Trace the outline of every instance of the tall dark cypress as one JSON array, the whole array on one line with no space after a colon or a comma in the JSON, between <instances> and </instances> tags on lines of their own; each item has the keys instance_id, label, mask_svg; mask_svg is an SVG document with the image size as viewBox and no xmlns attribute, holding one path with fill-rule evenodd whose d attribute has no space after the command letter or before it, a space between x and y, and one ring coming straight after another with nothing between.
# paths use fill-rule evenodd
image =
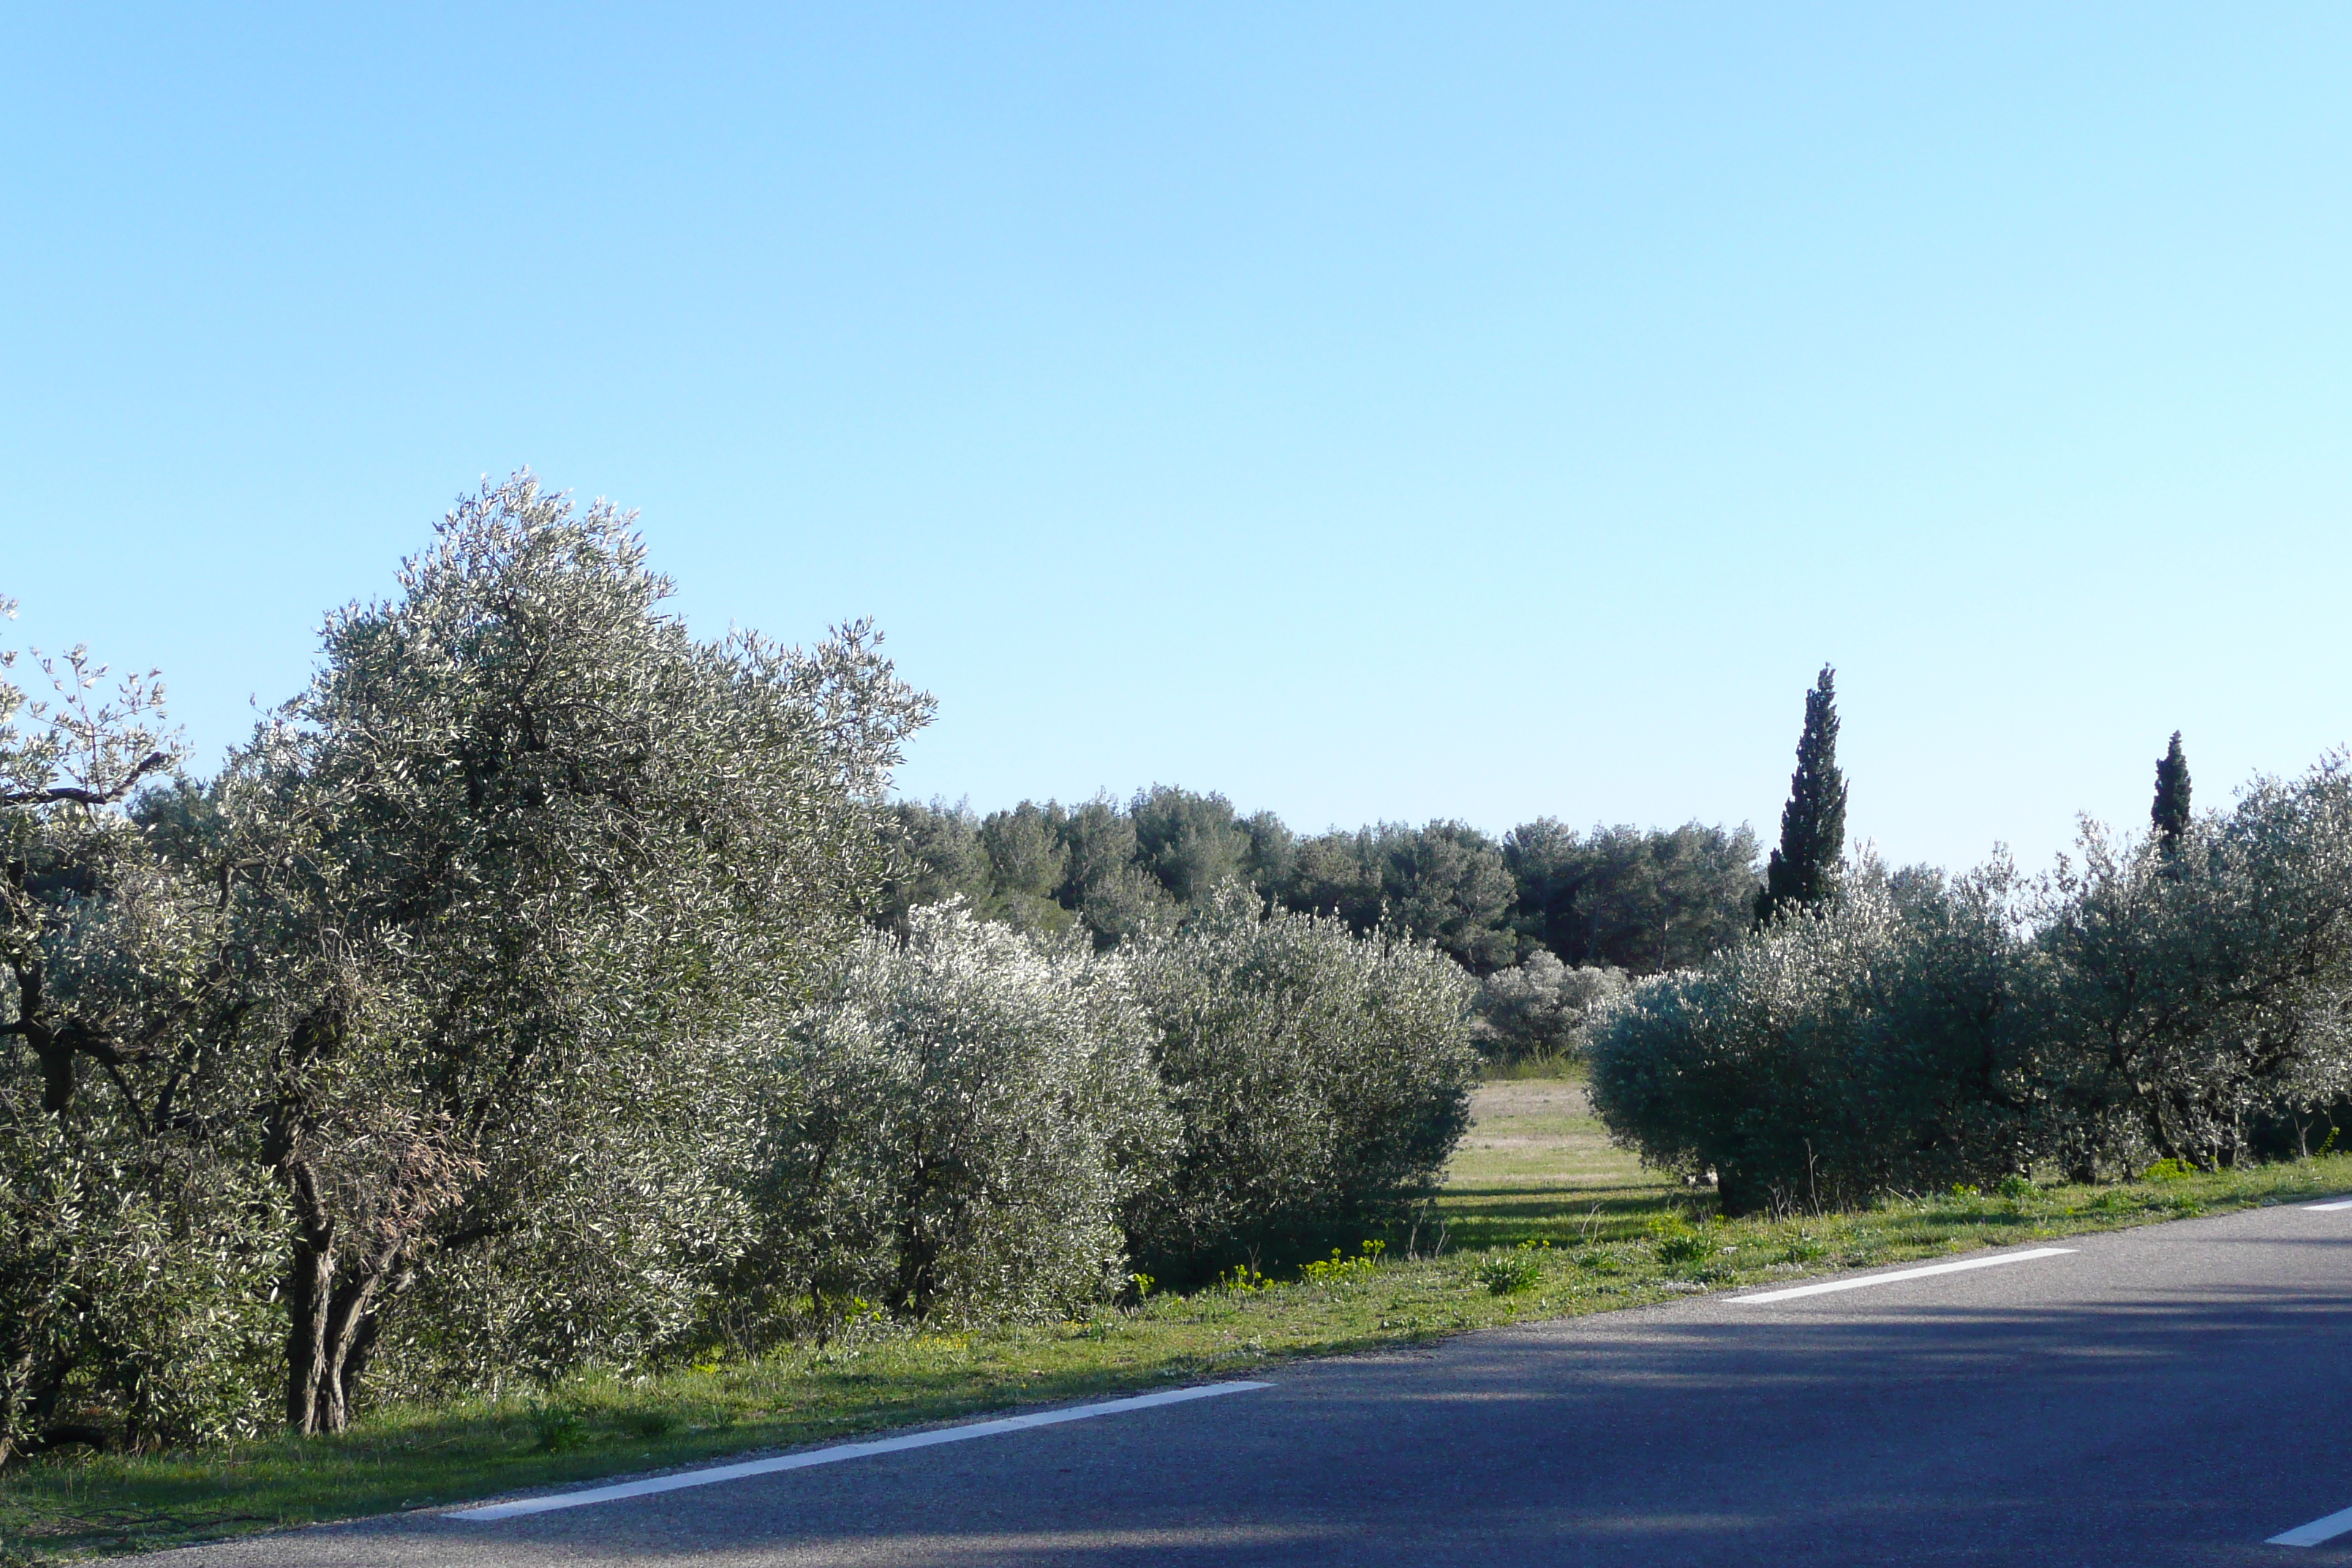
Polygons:
<instances>
[{"instance_id":1,"label":"tall dark cypress","mask_svg":"<svg viewBox=\"0 0 2352 1568\"><path fill-rule=\"evenodd\" d=\"M1766 886L1757 900L1756 917L1759 926L1783 909L1818 905L1832 896L1843 855L1848 787L1836 764L1835 749L1840 722L1835 710L1833 669L1825 665L1807 699L1790 795L1782 814L1780 846L1770 854Z\"/></svg>"},{"instance_id":2,"label":"tall dark cypress","mask_svg":"<svg viewBox=\"0 0 2352 1568\"><path fill-rule=\"evenodd\" d=\"M2190 824L2191 783L2182 747L2180 731L2172 734L2167 753L2157 764L2157 782L2151 818L2165 849L2177 848L2180 838Z\"/></svg>"}]
</instances>

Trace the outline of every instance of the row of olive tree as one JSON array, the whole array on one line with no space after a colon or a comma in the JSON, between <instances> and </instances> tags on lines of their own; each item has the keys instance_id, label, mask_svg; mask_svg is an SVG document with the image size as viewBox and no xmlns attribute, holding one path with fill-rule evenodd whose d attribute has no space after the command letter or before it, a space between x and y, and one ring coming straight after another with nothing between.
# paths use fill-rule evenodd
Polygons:
<instances>
[{"instance_id":1,"label":"row of olive tree","mask_svg":"<svg viewBox=\"0 0 2352 1568\"><path fill-rule=\"evenodd\" d=\"M1180 929L1101 954L1074 934L1042 940L978 918L959 902L914 909L905 940L877 933L846 955L828 996L757 1037L772 1045L750 1180L756 1238L736 1264L719 1310L725 1332L739 1344L827 1331L860 1308L965 1321L1066 1314L1128 1289L1131 1271L1173 1282L1197 1280L1224 1263L1389 1223L1430 1189L1463 1129L1477 1058L1467 1042L1468 978L1441 953L1383 933L1360 938L1337 920L1270 910L1231 882Z\"/></svg>"},{"instance_id":2,"label":"row of olive tree","mask_svg":"<svg viewBox=\"0 0 2352 1568\"><path fill-rule=\"evenodd\" d=\"M148 679L103 702L79 654L55 666L52 702L0 679L0 1457L72 1435L142 1443L346 1426L363 1390L415 1394L668 1355L719 1333L768 1336L835 1321L859 1299L904 1314L1042 1311L1101 1290L1128 1263L1181 1272L1318 1221L1383 1212L1428 1180L1459 1128L1468 1070L1464 976L1429 950L1204 895L1202 919L1117 957L1045 948L951 911L908 918L906 946L874 938L869 917L895 867L883 793L902 742L929 713L857 626L806 653L743 635L701 643L672 615L627 517L601 503L580 512L523 475L462 501L387 599L329 616L319 674L208 782L179 775Z\"/></svg>"},{"instance_id":3,"label":"row of olive tree","mask_svg":"<svg viewBox=\"0 0 2352 1568\"><path fill-rule=\"evenodd\" d=\"M2190 819L2183 808L2146 838L2120 841L2086 827L2079 858L2029 884L2000 862L1958 880L1861 866L1822 901L1792 905L1696 969L1644 982L1597 1033L1591 1047L1594 1100L1612 1129L1654 1164L1715 1179L1726 1211L1832 1203L2050 1170L2085 1179L2165 1157L2211 1169L2275 1148L2282 1129L2309 1124L2352 1089L2352 773L2339 754L2296 781L2258 781L2229 812Z\"/></svg>"}]
</instances>

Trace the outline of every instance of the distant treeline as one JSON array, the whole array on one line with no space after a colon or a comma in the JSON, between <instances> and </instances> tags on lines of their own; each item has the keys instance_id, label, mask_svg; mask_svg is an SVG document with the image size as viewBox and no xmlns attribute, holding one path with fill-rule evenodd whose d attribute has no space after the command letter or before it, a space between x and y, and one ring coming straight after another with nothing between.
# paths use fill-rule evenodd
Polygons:
<instances>
[{"instance_id":1,"label":"distant treeline","mask_svg":"<svg viewBox=\"0 0 2352 1568\"><path fill-rule=\"evenodd\" d=\"M1103 949L1187 915L1223 881L1238 879L1286 910L1337 915L1360 932L1385 923L1429 941L1481 976L1548 952L1568 966L1617 968L1639 976L1693 967L1748 929L1760 884L1759 840L1748 826L1573 829L1549 816L1515 827L1499 841L1464 823L1389 824L1300 837L1269 811L1242 816L1225 796L1158 784L1121 803L1107 795L1074 806L1028 802L983 816L945 802L896 804L892 831L901 869L887 889L881 919L903 930L909 910L961 895L982 915L1035 931L1083 926Z\"/></svg>"}]
</instances>

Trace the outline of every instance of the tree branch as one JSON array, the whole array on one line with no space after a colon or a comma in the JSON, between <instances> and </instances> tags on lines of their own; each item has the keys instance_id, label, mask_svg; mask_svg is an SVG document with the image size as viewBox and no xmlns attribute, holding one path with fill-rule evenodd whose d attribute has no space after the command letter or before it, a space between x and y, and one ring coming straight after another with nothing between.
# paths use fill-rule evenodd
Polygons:
<instances>
[{"instance_id":1,"label":"tree branch","mask_svg":"<svg viewBox=\"0 0 2352 1568\"><path fill-rule=\"evenodd\" d=\"M54 786L43 789L0 793L0 807L50 805L72 803L92 807L112 805L125 797L143 777L171 765L170 754L158 751L139 761L115 785L102 791L72 786Z\"/></svg>"}]
</instances>

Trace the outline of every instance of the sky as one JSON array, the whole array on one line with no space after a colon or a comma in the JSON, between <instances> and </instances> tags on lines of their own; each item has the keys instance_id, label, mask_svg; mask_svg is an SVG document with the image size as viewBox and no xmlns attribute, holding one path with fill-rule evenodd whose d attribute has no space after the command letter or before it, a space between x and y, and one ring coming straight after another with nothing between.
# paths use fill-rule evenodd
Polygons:
<instances>
[{"instance_id":1,"label":"sky","mask_svg":"<svg viewBox=\"0 0 2352 1568\"><path fill-rule=\"evenodd\" d=\"M2337 6L1345 6L502 7L0 6L0 592L22 602L11 645L84 643L118 668L160 666L200 771L307 679L328 608L383 595L459 492L516 469L633 509L690 626L811 641L849 616L875 616L903 674L940 700L897 784L977 807L1182 784L1310 829L1374 821L1778 824L1808 684L1835 664L1853 831L1892 861L1971 865L2004 842L2031 868L2065 847L2079 814L2142 826L2165 738L2180 729L2203 806L2352 739L2344 604L2352 578L2352 9Z\"/></svg>"}]
</instances>

